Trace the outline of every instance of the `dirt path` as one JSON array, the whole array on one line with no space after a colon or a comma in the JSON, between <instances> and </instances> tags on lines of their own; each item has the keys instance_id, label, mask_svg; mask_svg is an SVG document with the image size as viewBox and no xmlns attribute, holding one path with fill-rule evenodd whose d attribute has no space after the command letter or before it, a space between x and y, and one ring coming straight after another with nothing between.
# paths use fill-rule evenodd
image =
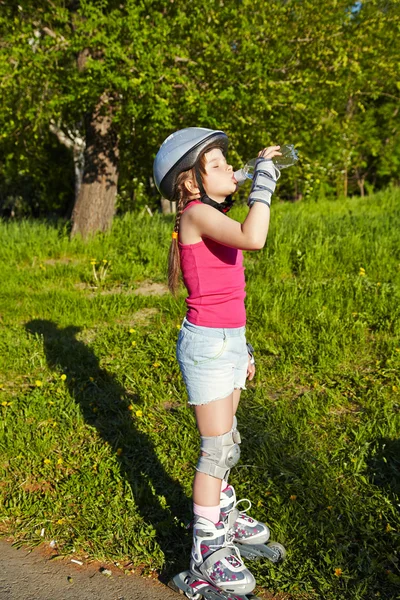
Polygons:
<instances>
[{"instance_id":1,"label":"dirt path","mask_svg":"<svg viewBox=\"0 0 400 600\"><path fill-rule=\"evenodd\" d=\"M115 568L97 563L92 563L82 566L71 563L71 559L52 560L39 549L30 550L26 548L17 549L8 542L0 539L0 600L177 600L180 596L157 581L135 575L125 575ZM111 576L107 576L99 572L102 566L113 571Z\"/></svg>"}]
</instances>

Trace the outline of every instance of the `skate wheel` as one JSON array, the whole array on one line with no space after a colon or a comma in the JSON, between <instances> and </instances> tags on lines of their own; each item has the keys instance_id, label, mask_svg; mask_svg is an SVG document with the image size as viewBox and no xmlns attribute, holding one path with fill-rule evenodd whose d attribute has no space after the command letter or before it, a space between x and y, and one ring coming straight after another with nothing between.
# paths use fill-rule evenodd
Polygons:
<instances>
[{"instance_id":1,"label":"skate wheel","mask_svg":"<svg viewBox=\"0 0 400 600\"><path fill-rule=\"evenodd\" d=\"M178 584L174 581L175 577L174 579L170 580L168 584L168 588L169 587L174 591L187 598L190 600L203 600L203 595L199 593L191 594L190 592L186 591L177 585ZM178 581L179 581L180 575L177 576Z\"/></svg>"},{"instance_id":2,"label":"skate wheel","mask_svg":"<svg viewBox=\"0 0 400 600\"><path fill-rule=\"evenodd\" d=\"M287 552L283 545L277 542L272 542L267 544L267 547L271 550L277 555L275 559L270 561L276 564L284 561L286 557Z\"/></svg>"}]
</instances>

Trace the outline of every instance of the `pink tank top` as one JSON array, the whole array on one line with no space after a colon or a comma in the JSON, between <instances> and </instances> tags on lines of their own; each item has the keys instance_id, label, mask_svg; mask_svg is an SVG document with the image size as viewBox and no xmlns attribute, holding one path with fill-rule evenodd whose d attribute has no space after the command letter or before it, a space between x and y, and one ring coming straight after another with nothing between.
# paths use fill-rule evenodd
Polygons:
<instances>
[{"instance_id":1,"label":"pink tank top","mask_svg":"<svg viewBox=\"0 0 400 600\"><path fill-rule=\"evenodd\" d=\"M179 242L180 257L183 280L188 292L186 300L188 308L186 318L193 324L207 327L224 328L243 327L246 322L246 315L244 301L245 295L245 283L242 251L221 244L205 237L202 241L195 244L183 244ZM195 201L186 206L183 212L199 202Z\"/></svg>"}]
</instances>

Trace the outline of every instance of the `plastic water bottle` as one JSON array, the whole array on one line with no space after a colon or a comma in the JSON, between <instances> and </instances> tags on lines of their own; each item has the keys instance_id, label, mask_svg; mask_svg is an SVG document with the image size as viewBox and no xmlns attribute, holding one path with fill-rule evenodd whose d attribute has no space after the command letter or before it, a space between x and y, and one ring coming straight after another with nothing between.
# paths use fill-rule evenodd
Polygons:
<instances>
[{"instance_id":1,"label":"plastic water bottle","mask_svg":"<svg viewBox=\"0 0 400 600\"><path fill-rule=\"evenodd\" d=\"M276 156L272 158L272 161L277 168L280 169L287 168L294 165L298 159L298 155L296 150L293 145L282 145L280 148L281 156ZM246 179L253 179L255 164L259 157L251 159L247 162L245 166L234 174L238 183L242 183Z\"/></svg>"}]
</instances>

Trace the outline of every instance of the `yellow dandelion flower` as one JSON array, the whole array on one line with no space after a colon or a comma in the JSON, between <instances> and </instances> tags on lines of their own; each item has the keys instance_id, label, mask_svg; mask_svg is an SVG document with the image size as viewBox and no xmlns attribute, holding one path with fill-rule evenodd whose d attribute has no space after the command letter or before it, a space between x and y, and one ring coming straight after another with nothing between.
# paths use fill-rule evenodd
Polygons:
<instances>
[{"instance_id":1,"label":"yellow dandelion flower","mask_svg":"<svg viewBox=\"0 0 400 600\"><path fill-rule=\"evenodd\" d=\"M388 522L386 525L385 531L388 533L393 530L392 529L392 528Z\"/></svg>"},{"instance_id":2,"label":"yellow dandelion flower","mask_svg":"<svg viewBox=\"0 0 400 600\"><path fill-rule=\"evenodd\" d=\"M177 324L179 325L176 325L176 328L180 330L181 329L181 325Z\"/></svg>"},{"instance_id":3,"label":"yellow dandelion flower","mask_svg":"<svg viewBox=\"0 0 400 600\"><path fill-rule=\"evenodd\" d=\"M361 276L365 276L367 274L363 271L360 271L359 275Z\"/></svg>"},{"instance_id":4,"label":"yellow dandelion flower","mask_svg":"<svg viewBox=\"0 0 400 600\"><path fill-rule=\"evenodd\" d=\"M0 404L4 407L6 407L7 406L7 402L5 401Z\"/></svg>"},{"instance_id":5,"label":"yellow dandelion flower","mask_svg":"<svg viewBox=\"0 0 400 600\"><path fill-rule=\"evenodd\" d=\"M64 459L60 458L57 460L57 464L59 465L63 464L63 460Z\"/></svg>"},{"instance_id":6,"label":"yellow dandelion flower","mask_svg":"<svg viewBox=\"0 0 400 600\"><path fill-rule=\"evenodd\" d=\"M51 460L47 458L43 460L44 464L51 464Z\"/></svg>"},{"instance_id":7,"label":"yellow dandelion flower","mask_svg":"<svg viewBox=\"0 0 400 600\"><path fill-rule=\"evenodd\" d=\"M131 347L134 347L138 344L137 343L136 341L132 341L131 345L133 346Z\"/></svg>"},{"instance_id":8,"label":"yellow dandelion flower","mask_svg":"<svg viewBox=\"0 0 400 600\"><path fill-rule=\"evenodd\" d=\"M297 499L297 495L291 495L290 498L291 501L295 501Z\"/></svg>"},{"instance_id":9,"label":"yellow dandelion flower","mask_svg":"<svg viewBox=\"0 0 400 600\"><path fill-rule=\"evenodd\" d=\"M92 261L89 263L93 266L94 266L98 263L96 261Z\"/></svg>"},{"instance_id":10,"label":"yellow dandelion flower","mask_svg":"<svg viewBox=\"0 0 400 600\"><path fill-rule=\"evenodd\" d=\"M65 519L63 518L57 520L57 524L61 525L65 523Z\"/></svg>"},{"instance_id":11,"label":"yellow dandelion flower","mask_svg":"<svg viewBox=\"0 0 400 600\"><path fill-rule=\"evenodd\" d=\"M364 271L365 273L365 268L361 267L360 266L360 271Z\"/></svg>"},{"instance_id":12,"label":"yellow dandelion flower","mask_svg":"<svg viewBox=\"0 0 400 600\"><path fill-rule=\"evenodd\" d=\"M89 381L92 382L94 381L94 378L93 377L89 377Z\"/></svg>"},{"instance_id":13,"label":"yellow dandelion flower","mask_svg":"<svg viewBox=\"0 0 400 600\"><path fill-rule=\"evenodd\" d=\"M156 363L153 363L153 367L156 368L160 367L162 365L158 362L154 362Z\"/></svg>"},{"instance_id":14,"label":"yellow dandelion flower","mask_svg":"<svg viewBox=\"0 0 400 600\"><path fill-rule=\"evenodd\" d=\"M129 333L133 334L133 332L134 334L136 330L132 328L130 328L129 331Z\"/></svg>"},{"instance_id":15,"label":"yellow dandelion flower","mask_svg":"<svg viewBox=\"0 0 400 600\"><path fill-rule=\"evenodd\" d=\"M378 281L377 286L381 286L381 283L379 282Z\"/></svg>"},{"instance_id":16,"label":"yellow dandelion flower","mask_svg":"<svg viewBox=\"0 0 400 600\"><path fill-rule=\"evenodd\" d=\"M103 259L102 261L105 265L108 261L107 259Z\"/></svg>"},{"instance_id":17,"label":"yellow dandelion flower","mask_svg":"<svg viewBox=\"0 0 400 600\"><path fill-rule=\"evenodd\" d=\"M67 379L67 375L66 374L62 374L60 377L61 380L64 381Z\"/></svg>"},{"instance_id":18,"label":"yellow dandelion flower","mask_svg":"<svg viewBox=\"0 0 400 600\"><path fill-rule=\"evenodd\" d=\"M140 418L141 416L142 418L143 414L142 410L137 410L136 413L136 417Z\"/></svg>"},{"instance_id":19,"label":"yellow dandelion flower","mask_svg":"<svg viewBox=\"0 0 400 600\"><path fill-rule=\"evenodd\" d=\"M54 405L54 402L53 401L49 401L48 404L50 405Z\"/></svg>"},{"instance_id":20,"label":"yellow dandelion flower","mask_svg":"<svg viewBox=\"0 0 400 600\"><path fill-rule=\"evenodd\" d=\"M43 385L42 381L38 380L36 380L35 383L36 387L41 387Z\"/></svg>"},{"instance_id":21,"label":"yellow dandelion flower","mask_svg":"<svg viewBox=\"0 0 400 600\"><path fill-rule=\"evenodd\" d=\"M116 452L117 456L121 456L123 452L122 448L118 448Z\"/></svg>"},{"instance_id":22,"label":"yellow dandelion flower","mask_svg":"<svg viewBox=\"0 0 400 600\"><path fill-rule=\"evenodd\" d=\"M393 392L397 392L398 390L397 386L395 384L393 387L392 385L392 390Z\"/></svg>"},{"instance_id":23,"label":"yellow dandelion flower","mask_svg":"<svg viewBox=\"0 0 400 600\"><path fill-rule=\"evenodd\" d=\"M400 348L396 348L395 350L396 352L400 352Z\"/></svg>"},{"instance_id":24,"label":"yellow dandelion flower","mask_svg":"<svg viewBox=\"0 0 400 600\"><path fill-rule=\"evenodd\" d=\"M133 411L134 409L133 405L129 405L128 408L128 410Z\"/></svg>"},{"instance_id":25,"label":"yellow dandelion flower","mask_svg":"<svg viewBox=\"0 0 400 600\"><path fill-rule=\"evenodd\" d=\"M327 506L327 510L332 510L333 507L331 506Z\"/></svg>"},{"instance_id":26,"label":"yellow dandelion flower","mask_svg":"<svg viewBox=\"0 0 400 600\"><path fill-rule=\"evenodd\" d=\"M334 572L335 576L337 577L341 577L342 575L342 569L340 568L336 568Z\"/></svg>"}]
</instances>

